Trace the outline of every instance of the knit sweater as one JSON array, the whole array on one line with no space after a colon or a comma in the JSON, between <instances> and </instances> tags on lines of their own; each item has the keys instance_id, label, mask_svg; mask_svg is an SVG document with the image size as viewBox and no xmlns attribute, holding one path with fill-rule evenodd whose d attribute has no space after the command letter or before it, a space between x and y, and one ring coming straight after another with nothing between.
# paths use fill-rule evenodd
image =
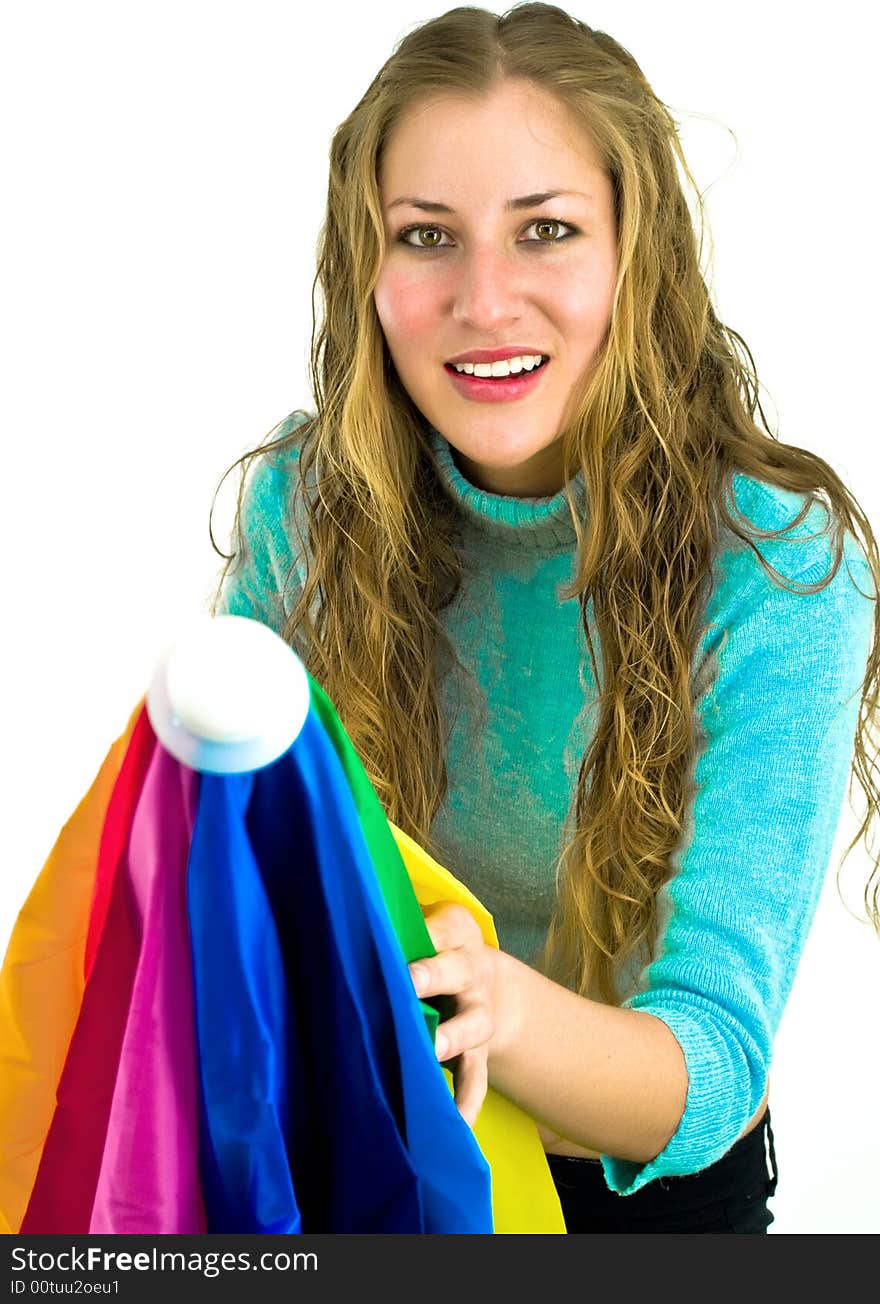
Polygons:
<instances>
[{"instance_id":1,"label":"knit sweater","mask_svg":"<svg viewBox=\"0 0 880 1304\"><path fill-rule=\"evenodd\" d=\"M653 961L620 975L625 1007L648 1012L666 1023L683 1048L689 1082L683 1118L664 1150L647 1164L602 1156L608 1187L629 1195L657 1177L697 1172L725 1154L756 1110L765 1090L775 1036L815 911L845 799L876 599L871 573L858 541L847 531L843 561L832 582L815 594L792 593L770 580L751 548L726 530L714 560L702 638L692 668L698 691L699 742L684 834L673 856L671 879L658 893L659 937ZM484 492L462 476L441 433L428 427L437 475L458 508L456 541L463 563L462 589L441 617L461 662L439 685L447 748L448 792L431 828L431 852L472 890L494 916L501 947L528 964L544 939L554 900L554 878L581 760L595 724L596 686L576 599L560 601L556 590L573 578L577 544L565 495L526 499ZM224 583L216 611L251 616L279 631L304 582L303 525L289 510L300 450L295 446L259 459L248 481L243 510L244 551ZM826 526L827 513L820 503L784 538L756 541L767 562L790 581L809 585L827 577L832 555L829 537L806 538ZM778 529L795 518L803 498L740 473L732 480L737 507L761 529ZM580 513L589 510L581 474L571 483ZM283 437L305 418L294 412L272 434Z\"/></svg>"}]
</instances>

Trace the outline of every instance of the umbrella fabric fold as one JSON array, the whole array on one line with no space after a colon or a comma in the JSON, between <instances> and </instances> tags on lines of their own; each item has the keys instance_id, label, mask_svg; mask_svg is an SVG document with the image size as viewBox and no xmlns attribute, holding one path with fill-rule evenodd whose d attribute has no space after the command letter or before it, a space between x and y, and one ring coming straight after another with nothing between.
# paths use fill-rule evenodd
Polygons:
<instances>
[{"instance_id":1,"label":"umbrella fabric fold","mask_svg":"<svg viewBox=\"0 0 880 1304\"><path fill-rule=\"evenodd\" d=\"M303 1230L288 1155L288 1121L290 1108L301 1108L298 1025L288 1004L281 946L261 876L244 823L255 775L203 776L189 860L187 896L192 953L202 1114L201 1169L209 1231L291 1233Z\"/></svg>"},{"instance_id":2,"label":"umbrella fabric fold","mask_svg":"<svg viewBox=\"0 0 880 1304\"><path fill-rule=\"evenodd\" d=\"M127 869L128 839L144 779L157 743L145 714L138 721L117 782L108 806L99 856L97 884L110 881L109 898L103 927L96 944L93 967L85 985L80 1010L58 1086L56 1106L28 1206L21 1227L21 1234L63 1232L87 1234L103 1152L109 1113L141 941L141 918Z\"/></svg>"},{"instance_id":3,"label":"umbrella fabric fold","mask_svg":"<svg viewBox=\"0 0 880 1304\"><path fill-rule=\"evenodd\" d=\"M199 1234L207 1230L198 1171L198 1104L190 949L185 910L187 864L201 776L176 762L161 746L153 751L131 827L127 860L131 891L138 908L142 943L133 982L89 1232L126 1234L157 1233Z\"/></svg>"}]
</instances>

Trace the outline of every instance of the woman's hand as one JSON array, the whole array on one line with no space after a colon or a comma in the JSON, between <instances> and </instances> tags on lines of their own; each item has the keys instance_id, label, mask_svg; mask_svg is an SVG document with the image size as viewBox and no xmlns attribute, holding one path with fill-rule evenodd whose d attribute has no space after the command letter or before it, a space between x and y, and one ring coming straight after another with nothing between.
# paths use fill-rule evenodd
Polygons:
<instances>
[{"instance_id":1,"label":"woman's hand","mask_svg":"<svg viewBox=\"0 0 880 1304\"><path fill-rule=\"evenodd\" d=\"M496 1027L496 980L498 951L485 943L478 924L466 908L458 904L442 903L423 909L427 930L438 954L413 962L409 967L418 997L455 996L456 1014L439 1025L435 1042L438 1061L447 1063L452 1072L456 1105L468 1124L473 1127L488 1089L488 1066L489 1044Z\"/></svg>"}]
</instances>

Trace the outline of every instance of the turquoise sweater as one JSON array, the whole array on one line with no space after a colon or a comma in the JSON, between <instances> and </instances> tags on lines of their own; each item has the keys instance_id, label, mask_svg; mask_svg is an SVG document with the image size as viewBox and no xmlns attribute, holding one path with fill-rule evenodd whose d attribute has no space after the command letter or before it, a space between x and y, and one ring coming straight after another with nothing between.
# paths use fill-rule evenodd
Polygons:
<instances>
[{"instance_id":1,"label":"turquoise sweater","mask_svg":"<svg viewBox=\"0 0 880 1304\"><path fill-rule=\"evenodd\" d=\"M659 894L660 943L653 963L624 975L625 1004L663 1019L683 1047L689 1078L686 1106L679 1127L663 1151L647 1165L603 1156L607 1185L627 1195L658 1176L692 1173L714 1162L730 1148L763 1098L775 1037L818 900L843 805L853 753L859 698L872 636L875 593L869 568L857 540L847 533L844 563L829 586L816 594L792 594L772 583L749 547L730 534L718 552L703 637L694 666L702 732L687 828L674 858L674 876ZM441 683L450 788L431 828L433 854L472 889L494 916L501 947L529 963L544 938L553 903L555 866L582 755L590 736L595 685L576 600L559 602L556 588L573 577L575 538L564 492L552 498L522 499L482 492L459 473L443 435L429 431L438 474L459 509L459 545L464 564L463 589L441 617L468 675L456 670ZM302 522L290 519L288 505L298 467L298 449L258 460L249 480L244 512L245 552L223 587L217 610L254 617L279 631L303 581ZM827 575L831 553L828 538L805 539L826 522L819 504L788 538L757 542L769 563L790 579L812 584ZM795 516L798 497L739 473L733 486L739 508L761 528L778 528ZM293 413L272 434L286 435L303 417ZM586 503L581 475L573 484L581 508Z\"/></svg>"}]
</instances>

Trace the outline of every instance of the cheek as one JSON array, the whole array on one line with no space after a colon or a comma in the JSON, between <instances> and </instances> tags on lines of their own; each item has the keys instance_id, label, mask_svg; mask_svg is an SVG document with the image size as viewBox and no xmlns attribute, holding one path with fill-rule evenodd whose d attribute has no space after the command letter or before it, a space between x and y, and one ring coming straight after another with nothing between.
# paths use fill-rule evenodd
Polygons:
<instances>
[{"instance_id":1,"label":"cheek","mask_svg":"<svg viewBox=\"0 0 880 1304\"><path fill-rule=\"evenodd\" d=\"M607 329L612 307L615 279L611 269L588 270L558 278L553 288L553 301L558 324L572 339L590 343L601 337Z\"/></svg>"},{"instance_id":2,"label":"cheek","mask_svg":"<svg viewBox=\"0 0 880 1304\"><path fill-rule=\"evenodd\" d=\"M423 335L436 324L436 311L437 297L436 290L427 278L391 267L387 267L381 271L374 290L374 298L378 315L389 344L392 348L396 342L402 344L409 338Z\"/></svg>"}]
</instances>

